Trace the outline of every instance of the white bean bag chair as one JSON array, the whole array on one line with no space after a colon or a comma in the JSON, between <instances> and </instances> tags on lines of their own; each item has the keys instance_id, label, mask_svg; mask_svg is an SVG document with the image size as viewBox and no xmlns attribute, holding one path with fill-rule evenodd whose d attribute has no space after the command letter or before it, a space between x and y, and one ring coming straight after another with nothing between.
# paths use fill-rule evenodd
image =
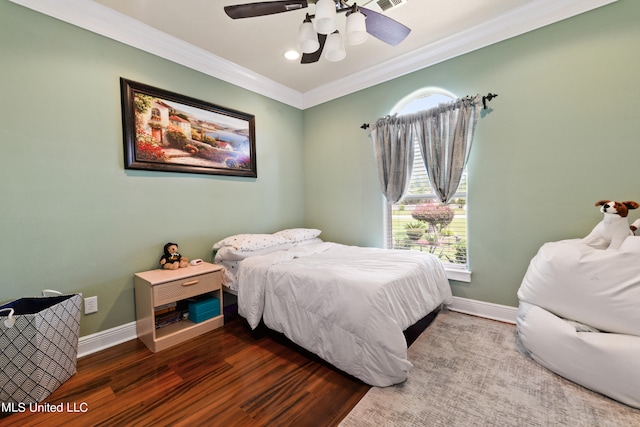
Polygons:
<instances>
[{"instance_id":1,"label":"white bean bag chair","mask_svg":"<svg viewBox=\"0 0 640 427\"><path fill-rule=\"evenodd\" d=\"M631 236L626 239L619 250L603 250L586 246L578 239L547 243L542 246L531 262L518 292L520 303L517 320L518 337L525 350L541 365L572 381L633 407L640 408L640 237Z\"/></svg>"}]
</instances>

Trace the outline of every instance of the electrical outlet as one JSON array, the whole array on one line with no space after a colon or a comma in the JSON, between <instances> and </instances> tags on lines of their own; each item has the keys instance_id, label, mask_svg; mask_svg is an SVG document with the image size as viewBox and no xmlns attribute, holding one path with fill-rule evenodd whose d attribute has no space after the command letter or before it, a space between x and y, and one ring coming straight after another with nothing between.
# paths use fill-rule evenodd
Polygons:
<instances>
[{"instance_id":1,"label":"electrical outlet","mask_svg":"<svg viewBox=\"0 0 640 427\"><path fill-rule=\"evenodd\" d=\"M92 296L94 297L88 297L84 299L84 305L85 311L84 309L85 314L89 314L94 313L98 311L98 301L97 296Z\"/></svg>"}]
</instances>

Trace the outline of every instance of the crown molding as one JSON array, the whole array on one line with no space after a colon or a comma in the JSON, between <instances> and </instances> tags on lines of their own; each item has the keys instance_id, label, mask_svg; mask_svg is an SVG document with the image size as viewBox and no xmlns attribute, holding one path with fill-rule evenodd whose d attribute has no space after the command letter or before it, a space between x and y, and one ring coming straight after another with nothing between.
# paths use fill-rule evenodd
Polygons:
<instances>
[{"instance_id":1,"label":"crown molding","mask_svg":"<svg viewBox=\"0 0 640 427\"><path fill-rule=\"evenodd\" d=\"M202 49L98 3L90 0L9 0L12 2L57 19L179 64L270 98L298 108L302 107L302 97L301 93L252 71Z\"/></svg>"},{"instance_id":2,"label":"crown molding","mask_svg":"<svg viewBox=\"0 0 640 427\"><path fill-rule=\"evenodd\" d=\"M427 45L416 51L309 91L302 93L167 34L93 1L85 0L9 0L17 4L144 51L299 109L306 109L436 64L461 55L583 13L619 0L535 0L497 18L442 40Z\"/></svg>"},{"instance_id":3,"label":"crown molding","mask_svg":"<svg viewBox=\"0 0 640 427\"><path fill-rule=\"evenodd\" d=\"M303 93L303 110L337 98L393 79L499 42L563 20L619 0L539 0L527 4L508 13L449 37L427 45L417 50L363 71Z\"/></svg>"}]
</instances>

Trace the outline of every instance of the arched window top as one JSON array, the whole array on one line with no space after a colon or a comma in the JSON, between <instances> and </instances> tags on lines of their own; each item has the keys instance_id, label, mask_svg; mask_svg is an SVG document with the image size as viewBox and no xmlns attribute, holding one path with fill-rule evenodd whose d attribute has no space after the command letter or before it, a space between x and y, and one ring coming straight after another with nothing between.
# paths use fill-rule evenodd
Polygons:
<instances>
[{"instance_id":1,"label":"arched window top","mask_svg":"<svg viewBox=\"0 0 640 427\"><path fill-rule=\"evenodd\" d=\"M390 113L391 115L398 114L409 114L428 109L436 106L441 103L448 102L457 98L457 96L451 92L438 87L425 87L411 93L400 100L392 109Z\"/></svg>"}]
</instances>

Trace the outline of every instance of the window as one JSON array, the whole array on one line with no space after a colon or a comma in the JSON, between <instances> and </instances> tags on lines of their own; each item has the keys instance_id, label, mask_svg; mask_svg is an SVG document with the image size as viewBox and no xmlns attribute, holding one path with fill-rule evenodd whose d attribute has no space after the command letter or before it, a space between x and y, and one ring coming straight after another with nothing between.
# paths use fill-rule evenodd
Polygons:
<instances>
[{"instance_id":1,"label":"window","mask_svg":"<svg viewBox=\"0 0 640 427\"><path fill-rule=\"evenodd\" d=\"M151 116L150 120L155 121L161 121L161 114L159 109L154 107L154 108L151 109Z\"/></svg>"},{"instance_id":2,"label":"window","mask_svg":"<svg viewBox=\"0 0 640 427\"><path fill-rule=\"evenodd\" d=\"M467 249L467 212L466 208L467 192L466 171L452 202L447 205L443 205L436 201L435 194L430 185L418 144L414 144L415 151L413 169L408 189L402 200L391 206L387 204L385 237L387 247L391 248L429 252L437 256L445 265L449 278L457 280L469 281ZM408 114L434 107L440 103L448 102L458 97L439 88L426 88L410 95L400 101L390 114Z\"/></svg>"}]
</instances>

